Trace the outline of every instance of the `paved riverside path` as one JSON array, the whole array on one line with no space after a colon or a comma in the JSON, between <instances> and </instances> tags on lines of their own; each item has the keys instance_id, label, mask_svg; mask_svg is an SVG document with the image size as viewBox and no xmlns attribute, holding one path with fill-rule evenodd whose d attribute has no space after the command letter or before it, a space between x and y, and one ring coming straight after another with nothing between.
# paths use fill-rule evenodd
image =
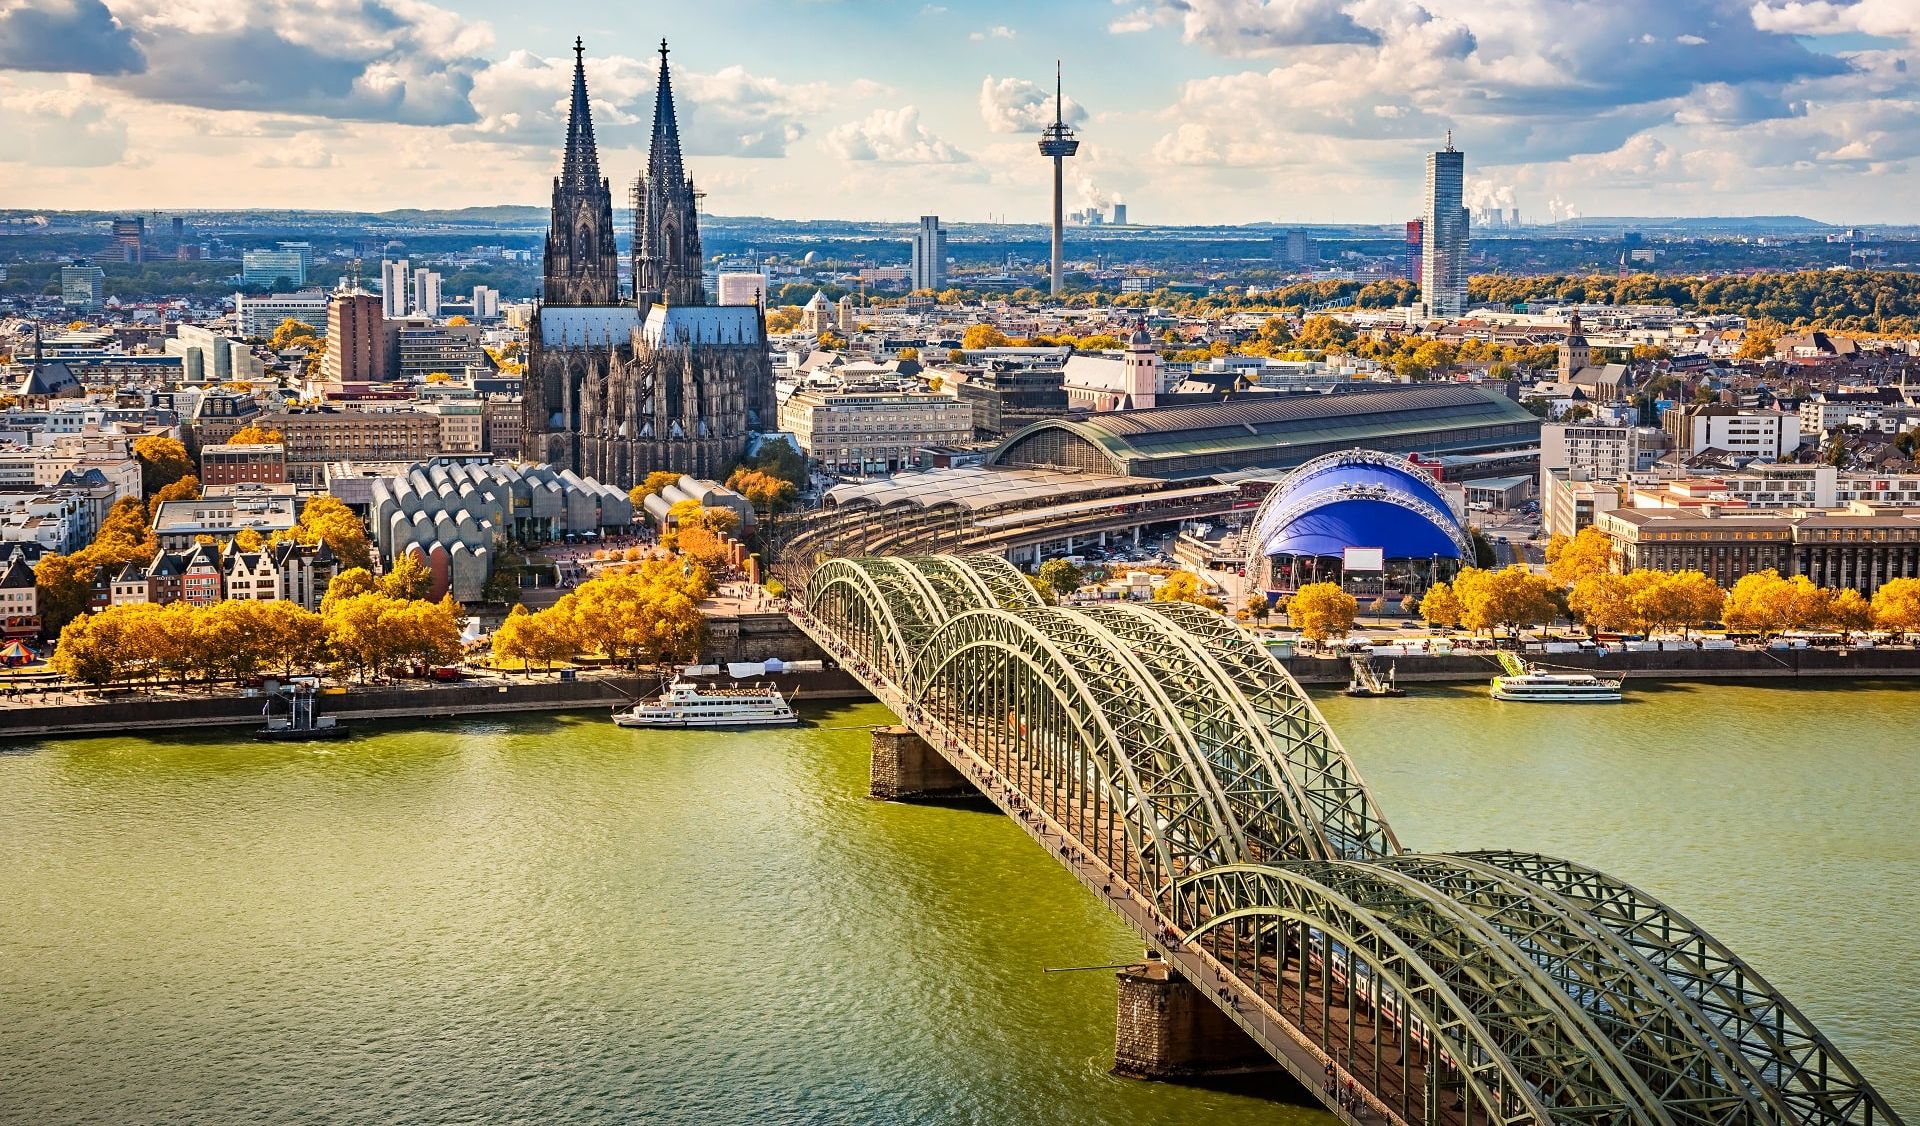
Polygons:
<instances>
[{"instance_id":1,"label":"paved riverside path","mask_svg":"<svg viewBox=\"0 0 1920 1126\"><path fill-rule=\"evenodd\" d=\"M1334 1114L1347 1123L1411 1123L1420 1119L1404 1117L1368 1090L1358 1074L1320 1050L1275 1005L1291 1003L1303 1024L1322 1027L1340 1020L1360 1034L1354 1045L1380 1044L1365 1011L1322 1009L1313 989L1286 988L1263 996L1257 986L1241 980L1203 946L1189 941L1162 912L1048 813L1043 803L1024 791L935 716L911 702L902 689L803 610L795 608L791 619L909 727L1047 850L1137 932L1163 959L1212 1001ZM1351 1081L1361 1094L1362 1105L1346 1108L1328 1090L1328 1067L1342 1089ZM1417 1092L1424 1087L1424 1074L1416 1065L1395 1088ZM1383 1069L1398 1080L1403 1077L1396 1065ZM1455 1115L1443 1113L1441 1122L1459 1121ZM1307 969L1290 958L1293 973ZM1274 976L1286 982L1286 972Z\"/></svg>"}]
</instances>

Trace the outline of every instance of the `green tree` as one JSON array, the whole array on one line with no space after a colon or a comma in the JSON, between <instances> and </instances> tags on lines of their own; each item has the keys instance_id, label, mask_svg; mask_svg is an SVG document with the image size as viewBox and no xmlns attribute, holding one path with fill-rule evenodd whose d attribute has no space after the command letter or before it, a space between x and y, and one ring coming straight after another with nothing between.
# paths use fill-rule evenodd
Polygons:
<instances>
[{"instance_id":1,"label":"green tree","mask_svg":"<svg viewBox=\"0 0 1920 1126\"><path fill-rule=\"evenodd\" d=\"M1080 568L1065 558L1045 561L1040 567L1037 576L1041 584L1050 590L1058 597L1064 597L1077 591L1086 579Z\"/></svg>"}]
</instances>

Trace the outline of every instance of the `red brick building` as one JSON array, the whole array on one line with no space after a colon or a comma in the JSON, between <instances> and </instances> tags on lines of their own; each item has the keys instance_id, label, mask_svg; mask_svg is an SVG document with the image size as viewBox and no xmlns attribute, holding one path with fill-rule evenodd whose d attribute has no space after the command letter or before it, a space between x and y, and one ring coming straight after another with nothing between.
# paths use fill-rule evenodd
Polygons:
<instances>
[{"instance_id":1,"label":"red brick building","mask_svg":"<svg viewBox=\"0 0 1920 1126\"><path fill-rule=\"evenodd\" d=\"M286 453L284 444L279 443L210 445L203 447L201 453L201 479L203 486L255 483L281 484L287 482Z\"/></svg>"}]
</instances>

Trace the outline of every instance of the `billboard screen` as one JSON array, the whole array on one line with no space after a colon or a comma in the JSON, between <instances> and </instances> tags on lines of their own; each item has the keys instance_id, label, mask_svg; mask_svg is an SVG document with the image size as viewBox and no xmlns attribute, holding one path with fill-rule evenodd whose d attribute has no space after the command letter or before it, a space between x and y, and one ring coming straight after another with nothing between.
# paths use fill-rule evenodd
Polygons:
<instances>
[{"instance_id":1,"label":"billboard screen","mask_svg":"<svg viewBox=\"0 0 1920 1126\"><path fill-rule=\"evenodd\" d=\"M1379 572L1384 570L1384 549L1380 548L1346 547L1343 554L1343 569L1348 572Z\"/></svg>"}]
</instances>

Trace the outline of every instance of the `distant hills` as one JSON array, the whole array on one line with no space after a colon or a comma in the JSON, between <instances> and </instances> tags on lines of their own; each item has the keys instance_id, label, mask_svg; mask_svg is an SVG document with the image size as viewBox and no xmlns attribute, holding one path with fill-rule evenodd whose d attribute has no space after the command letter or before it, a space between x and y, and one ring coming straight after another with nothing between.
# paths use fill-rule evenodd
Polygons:
<instances>
[{"instance_id":1,"label":"distant hills","mask_svg":"<svg viewBox=\"0 0 1920 1126\"><path fill-rule=\"evenodd\" d=\"M1768 215L1762 216L1687 217L1582 217L1561 221L1554 229L1647 229L1713 231L1718 232L1741 231L1821 231L1838 229L1837 225L1793 215Z\"/></svg>"}]
</instances>

